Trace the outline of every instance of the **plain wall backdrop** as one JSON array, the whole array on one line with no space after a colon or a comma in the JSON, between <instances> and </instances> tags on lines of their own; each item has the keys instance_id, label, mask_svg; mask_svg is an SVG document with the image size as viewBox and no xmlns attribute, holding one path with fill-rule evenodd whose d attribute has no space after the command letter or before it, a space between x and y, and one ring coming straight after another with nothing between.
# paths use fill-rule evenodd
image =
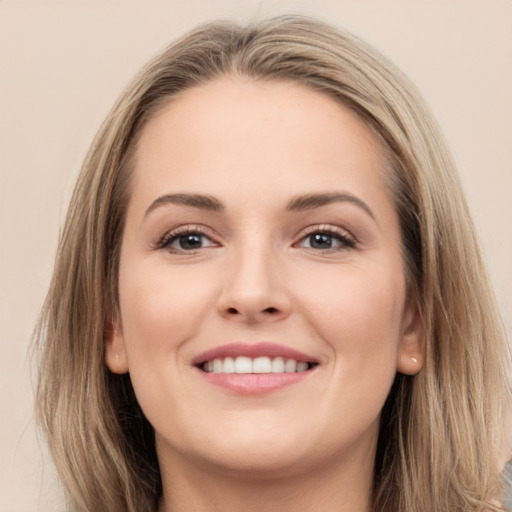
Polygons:
<instances>
[{"instance_id":1,"label":"plain wall backdrop","mask_svg":"<svg viewBox=\"0 0 512 512\"><path fill-rule=\"evenodd\" d=\"M289 11L313 13L368 40L400 66L419 87L440 122L459 168L481 238L508 332L512 333L512 47L512 0L306 0L300 1L210 0L164 1L144 0L71 0L49 1L0 0L0 346L1 419L0 424L0 510L7 512L58 512L66 510L53 467L44 451L44 442L37 442L33 418L31 368L27 355L31 334L49 282L60 224L63 220L71 190L89 143L121 89L144 62L170 41L203 20L232 17L241 21Z\"/></svg>"}]
</instances>

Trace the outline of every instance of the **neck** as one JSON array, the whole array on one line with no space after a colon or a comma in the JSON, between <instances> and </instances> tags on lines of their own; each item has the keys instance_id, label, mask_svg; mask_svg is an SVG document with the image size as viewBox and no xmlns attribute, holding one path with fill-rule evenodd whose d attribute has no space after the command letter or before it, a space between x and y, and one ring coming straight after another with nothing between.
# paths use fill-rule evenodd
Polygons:
<instances>
[{"instance_id":1,"label":"neck","mask_svg":"<svg viewBox=\"0 0 512 512\"><path fill-rule=\"evenodd\" d=\"M282 471L269 477L248 472L215 470L195 465L189 461L185 465L161 464L163 487L163 497L159 508L159 512L233 512L276 512L318 512L369 512L373 467L373 458L365 457L363 461L357 460L344 460L342 464L336 461L318 468L309 468L304 473L283 475Z\"/></svg>"}]
</instances>

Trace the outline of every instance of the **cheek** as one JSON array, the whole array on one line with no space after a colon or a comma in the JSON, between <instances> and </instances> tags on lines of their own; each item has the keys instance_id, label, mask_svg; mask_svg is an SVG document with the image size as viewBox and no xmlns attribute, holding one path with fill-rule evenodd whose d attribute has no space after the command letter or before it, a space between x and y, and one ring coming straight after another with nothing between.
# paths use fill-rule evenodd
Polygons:
<instances>
[{"instance_id":1,"label":"cheek","mask_svg":"<svg viewBox=\"0 0 512 512\"><path fill-rule=\"evenodd\" d=\"M372 273L365 269L353 269L342 271L328 279L315 281L315 286L306 284L302 302L304 314L308 318L316 336L323 340L332 352L333 358L340 369L356 378L368 375L394 375L398 348L401 337L402 309L405 298L405 288L404 279L399 276L395 281L392 274L377 271Z\"/></svg>"},{"instance_id":2,"label":"cheek","mask_svg":"<svg viewBox=\"0 0 512 512\"><path fill-rule=\"evenodd\" d=\"M164 263L159 265L149 262L136 268L130 267L130 271L125 272L121 269L120 281L121 313L124 340L130 358L145 359L151 356L159 357L166 352L174 352L181 344L194 337L206 312L214 308L215 288L210 279L194 279L190 272L185 271L177 272ZM204 284L210 282L210 287Z\"/></svg>"},{"instance_id":3,"label":"cheek","mask_svg":"<svg viewBox=\"0 0 512 512\"><path fill-rule=\"evenodd\" d=\"M320 397L314 393L307 398L317 407L316 420L326 428L325 438L336 440L343 439L355 443L363 431L375 434L380 413L391 388L397 369L397 354L401 336L402 313L405 285L398 272L396 281L394 272L381 272L377 265L372 273L372 267L358 268L353 266L333 271L328 279L303 279L301 286L296 288L301 292L297 297L309 336L324 348L328 357L325 369L327 383Z\"/></svg>"},{"instance_id":4,"label":"cheek","mask_svg":"<svg viewBox=\"0 0 512 512\"><path fill-rule=\"evenodd\" d=\"M180 399L181 394L193 396L193 390L189 390L189 382L184 378L181 370L184 360L182 347L186 347L189 340L193 340L201 328L205 318L214 309L216 293L213 280L193 279L197 272L186 271L177 272L167 265L145 262L140 264L120 268L120 303L123 337L128 359L128 368L137 399L148 419L154 425L167 425L171 430L180 414L182 403ZM179 395L174 391L180 389ZM187 413L182 411L181 417ZM205 281L211 285L205 286Z\"/></svg>"}]
</instances>

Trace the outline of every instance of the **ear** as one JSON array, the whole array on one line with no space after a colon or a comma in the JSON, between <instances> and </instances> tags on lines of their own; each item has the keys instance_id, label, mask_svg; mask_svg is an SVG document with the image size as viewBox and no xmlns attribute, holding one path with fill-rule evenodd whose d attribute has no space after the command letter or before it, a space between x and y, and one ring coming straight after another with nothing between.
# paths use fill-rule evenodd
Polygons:
<instances>
[{"instance_id":1,"label":"ear","mask_svg":"<svg viewBox=\"0 0 512 512\"><path fill-rule=\"evenodd\" d=\"M105 327L104 337L105 347L105 361L110 370L114 373L119 374L123 374L128 372L128 360L122 330L120 323L116 318L108 321Z\"/></svg>"},{"instance_id":2,"label":"ear","mask_svg":"<svg viewBox=\"0 0 512 512\"><path fill-rule=\"evenodd\" d=\"M424 362L424 326L422 317L416 296L410 298L407 305L403 316L402 337L398 348L397 361L397 371L403 374L410 375L415 375L422 369Z\"/></svg>"}]
</instances>

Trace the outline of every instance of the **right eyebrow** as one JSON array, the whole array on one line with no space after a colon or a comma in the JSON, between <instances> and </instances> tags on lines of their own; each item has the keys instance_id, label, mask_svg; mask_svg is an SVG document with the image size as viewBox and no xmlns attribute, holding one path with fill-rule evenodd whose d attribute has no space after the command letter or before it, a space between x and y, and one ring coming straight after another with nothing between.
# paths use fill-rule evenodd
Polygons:
<instances>
[{"instance_id":1,"label":"right eyebrow","mask_svg":"<svg viewBox=\"0 0 512 512\"><path fill-rule=\"evenodd\" d=\"M161 196L154 200L146 210L144 216L145 217L152 211L161 206L169 204L177 204L194 207L195 208L218 212L224 211L224 204L216 198L212 196L199 194L179 193L169 194Z\"/></svg>"},{"instance_id":2,"label":"right eyebrow","mask_svg":"<svg viewBox=\"0 0 512 512\"><path fill-rule=\"evenodd\" d=\"M347 202L355 205L361 209L375 221L375 217L369 206L361 199L351 194L344 192L326 192L324 193L315 193L302 195L294 197L288 204L286 208L289 211L301 211L308 210L324 206L336 202Z\"/></svg>"}]
</instances>

